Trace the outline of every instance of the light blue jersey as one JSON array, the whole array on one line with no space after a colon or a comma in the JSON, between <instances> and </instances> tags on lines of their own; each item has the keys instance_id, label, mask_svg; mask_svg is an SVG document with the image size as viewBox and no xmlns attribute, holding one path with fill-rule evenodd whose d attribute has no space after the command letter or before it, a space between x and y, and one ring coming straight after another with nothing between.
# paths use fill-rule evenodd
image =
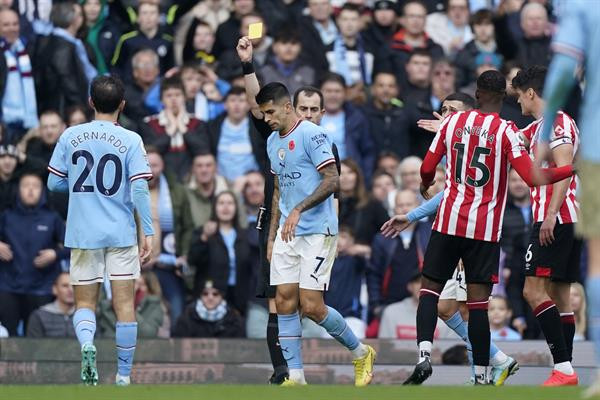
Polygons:
<instances>
[{"instance_id":1,"label":"light blue jersey","mask_svg":"<svg viewBox=\"0 0 600 400\"><path fill-rule=\"evenodd\" d=\"M140 136L111 122L97 120L88 123L70 127L62 134L56 146L48 167L50 172L68 181L69 202L65 242L66 247L82 249L94 249L110 247L127 247L137 244L136 226L134 219L134 206L131 196L131 182L137 179L152 179L152 174L146 158L146 153Z\"/></svg>"},{"instance_id":2,"label":"light blue jersey","mask_svg":"<svg viewBox=\"0 0 600 400\"><path fill-rule=\"evenodd\" d=\"M281 212L280 227L284 223L292 209L315 191L320 184L322 179L319 170L325 166L335 162L331 143L328 136L322 128L308 121L298 121L294 127L284 136L280 136L279 132L273 132L269 137L267 143L267 149L272 171L278 177L280 197L279 206ZM333 194L324 201L311 209L302 212L295 234L298 236L314 234L324 234L333 235L338 233L338 221L333 202Z\"/></svg>"},{"instance_id":3,"label":"light blue jersey","mask_svg":"<svg viewBox=\"0 0 600 400\"><path fill-rule=\"evenodd\" d=\"M583 102L578 123L581 134L581 145L579 149L580 156L585 160L600 164L600 135L596 132L600 124L600 114L598 110L600 99L600 2L585 0L570 0L564 4L564 14L559 22L559 28L552 45L555 55L548 74L544 95L547 100L547 108L544 116L546 121L553 121L556 112L570 94L570 89L574 83L575 69L577 65L585 65L585 89ZM542 140L548 141L551 128L551 124L545 124L541 136Z\"/></svg>"}]
</instances>

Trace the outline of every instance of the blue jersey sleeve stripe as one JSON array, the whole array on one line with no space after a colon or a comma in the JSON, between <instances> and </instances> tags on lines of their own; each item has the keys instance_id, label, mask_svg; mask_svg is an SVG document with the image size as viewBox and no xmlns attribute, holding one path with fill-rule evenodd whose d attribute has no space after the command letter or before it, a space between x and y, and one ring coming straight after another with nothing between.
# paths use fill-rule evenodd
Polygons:
<instances>
[{"instance_id":1,"label":"blue jersey sleeve stripe","mask_svg":"<svg viewBox=\"0 0 600 400\"><path fill-rule=\"evenodd\" d=\"M153 178L153 174L150 172L144 172L146 173L142 173L131 176L130 179L131 182L138 179L144 179L149 180Z\"/></svg>"},{"instance_id":2,"label":"blue jersey sleeve stripe","mask_svg":"<svg viewBox=\"0 0 600 400\"><path fill-rule=\"evenodd\" d=\"M574 58L580 62L584 59L584 51L572 45L560 42L554 42L551 47L554 52L560 53Z\"/></svg>"},{"instance_id":3,"label":"blue jersey sleeve stripe","mask_svg":"<svg viewBox=\"0 0 600 400\"><path fill-rule=\"evenodd\" d=\"M57 169L52 167L53 166L48 166L47 168L49 172L50 172L60 177L65 178L67 177L67 174Z\"/></svg>"},{"instance_id":4,"label":"blue jersey sleeve stripe","mask_svg":"<svg viewBox=\"0 0 600 400\"><path fill-rule=\"evenodd\" d=\"M331 158L322 162L318 165L317 165L316 169L319 170L324 167L332 163L335 163L335 158Z\"/></svg>"}]
</instances>

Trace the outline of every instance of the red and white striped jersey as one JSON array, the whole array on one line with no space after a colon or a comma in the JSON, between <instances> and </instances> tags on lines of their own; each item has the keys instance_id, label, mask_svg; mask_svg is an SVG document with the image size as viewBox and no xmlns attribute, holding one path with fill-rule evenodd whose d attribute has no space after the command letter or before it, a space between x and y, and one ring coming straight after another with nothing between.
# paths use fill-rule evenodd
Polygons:
<instances>
[{"instance_id":1,"label":"red and white striped jersey","mask_svg":"<svg viewBox=\"0 0 600 400\"><path fill-rule=\"evenodd\" d=\"M503 216L506 203L509 162L516 158L527 155L521 139L517 136L518 129L512 122L501 119L496 113L483 113L478 110L453 113L443 121L428 151L446 156L446 171L444 195L439 207L433 229L441 233L473 239L495 242L500 240Z\"/></svg>"},{"instance_id":2,"label":"red and white striped jersey","mask_svg":"<svg viewBox=\"0 0 600 400\"><path fill-rule=\"evenodd\" d=\"M551 150L563 144L573 144L573 157L576 154L579 143L579 133L575 121L566 113L559 111L554 123L549 145ZM535 222L543 222L546 217L553 191L553 185L546 185L537 187L531 188L531 194L533 218ZM577 222L577 215L579 207L576 197L577 185L577 179L573 175L564 200L559 211L558 218L559 223L573 223ZM542 117L532 123L522 130L522 134L530 141L530 156L533 160L539 140L543 119ZM541 163L543 167L556 167L554 161Z\"/></svg>"}]
</instances>

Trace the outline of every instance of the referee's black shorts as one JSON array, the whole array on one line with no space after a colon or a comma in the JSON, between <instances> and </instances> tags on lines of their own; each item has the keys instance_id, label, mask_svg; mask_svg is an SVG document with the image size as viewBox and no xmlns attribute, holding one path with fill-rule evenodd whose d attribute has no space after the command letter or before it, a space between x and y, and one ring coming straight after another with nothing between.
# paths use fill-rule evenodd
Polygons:
<instances>
[{"instance_id":1,"label":"referee's black shorts","mask_svg":"<svg viewBox=\"0 0 600 400\"><path fill-rule=\"evenodd\" d=\"M271 285L270 284L270 264L267 258L267 249L269 224L270 218L265 214L263 223L261 224L263 228L258 232L259 236L259 246L260 268L257 282L256 297L261 298L275 298L276 292L276 287Z\"/></svg>"}]
</instances>

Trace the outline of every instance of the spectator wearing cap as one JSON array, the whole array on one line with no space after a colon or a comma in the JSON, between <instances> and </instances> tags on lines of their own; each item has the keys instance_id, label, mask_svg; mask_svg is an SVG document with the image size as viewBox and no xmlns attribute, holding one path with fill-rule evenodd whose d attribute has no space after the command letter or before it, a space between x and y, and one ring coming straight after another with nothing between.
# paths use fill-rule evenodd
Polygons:
<instances>
[{"instance_id":1,"label":"spectator wearing cap","mask_svg":"<svg viewBox=\"0 0 600 400\"><path fill-rule=\"evenodd\" d=\"M131 60L133 77L133 80L127 80L125 84L125 97L126 103L121 118L126 126L135 131L139 132L140 128L143 123L144 118L160 111L160 83L159 56L153 49L144 49L137 52Z\"/></svg>"},{"instance_id":2,"label":"spectator wearing cap","mask_svg":"<svg viewBox=\"0 0 600 400\"><path fill-rule=\"evenodd\" d=\"M158 56L161 74L165 74L174 65L173 44L173 40L172 36L164 31L159 25L159 2L141 1L138 7L137 23L138 27L137 29L124 34L120 37L111 60L112 69L121 76L125 81L132 77L131 61L134 54L140 50L148 48L154 50Z\"/></svg>"},{"instance_id":3,"label":"spectator wearing cap","mask_svg":"<svg viewBox=\"0 0 600 400\"><path fill-rule=\"evenodd\" d=\"M398 31L399 25L397 12L398 8L397 0L376 0L373 6L373 20L362 34L366 47L376 56L376 62L381 58L389 57L389 46L394 35Z\"/></svg>"},{"instance_id":4,"label":"spectator wearing cap","mask_svg":"<svg viewBox=\"0 0 600 400\"><path fill-rule=\"evenodd\" d=\"M18 150L17 146L11 145L0 145L0 212L14 205L18 190L18 183L20 178L24 173L33 172L37 173L41 175L45 173L46 165Z\"/></svg>"},{"instance_id":5,"label":"spectator wearing cap","mask_svg":"<svg viewBox=\"0 0 600 400\"><path fill-rule=\"evenodd\" d=\"M475 76L478 77L485 71L492 70L499 71L502 65L502 59L499 54L495 53L479 52L473 60L473 65L475 68ZM469 95L475 98L476 86L476 79L471 81L467 86L462 87L460 91Z\"/></svg>"},{"instance_id":6,"label":"spectator wearing cap","mask_svg":"<svg viewBox=\"0 0 600 400\"><path fill-rule=\"evenodd\" d=\"M283 28L274 37L274 41L272 47L273 54L264 66L259 70L259 75L262 79L263 84L274 82L279 82L284 84L290 93L294 93L298 89L304 86L310 86L314 85L316 78L315 70L311 66L307 65L299 59L302 49L299 33L292 28Z\"/></svg>"},{"instance_id":7,"label":"spectator wearing cap","mask_svg":"<svg viewBox=\"0 0 600 400\"><path fill-rule=\"evenodd\" d=\"M470 13L468 0L445 0L445 12L439 12L428 15L426 23L425 29L429 36L444 49L444 53L450 58L454 58L458 52L469 42L473 39L473 33L469 24L469 17Z\"/></svg>"},{"instance_id":8,"label":"spectator wearing cap","mask_svg":"<svg viewBox=\"0 0 600 400\"><path fill-rule=\"evenodd\" d=\"M329 63L329 70L344 77L348 90L348 101L355 102L361 105L365 100L365 88L371 85L374 65L374 56L366 47L360 32L362 27L360 8L356 5L347 2L341 9L336 20L339 30L339 34L333 43L327 47L327 59Z\"/></svg>"},{"instance_id":9,"label":"spectator wearing cap","mask_svg":"<svg viewBox=\"0 0 600 400\"><path fill-rule=\"evenodd\" d=\"M4 143L16 143L25 133L29 129L38 126L35 84L32 72L32 65L30 57L31 49L21 37L19 15L11 9L0 9L0 117L6 126Z\"/></svg>"},{"instance_id":10,"label":"spectator wearing cap","mask_svg":"<svg viewBox=\"0 0 600 400\"><path fill-rule=\"evenodd\" d=\"M232 0L233 9L229 18L224 22L219 25L216 31L216 38L214 46L214 52L215 56L220 57L225 51L235 49L242 24L243 17L256 11L255 8L255 0Z\"/></svg>"},{"instance_id":11,"label":"spectator wearing cap","mask_svg":"<svg viewBox=\"0 0 600 400\"><path fill-rule=\"evenodd\" d=\"M427 15L427 9L424 3L420 0L408 0L402 8L402 13L400 21L403 28L393 35L391 46L392 51L390 60L392 70L403 71L412 53L416 50L423 50L433 59L441 58L444 54L443 48L433 41L425 31L425 23ZM399 75L404 76L404 74Z\"/></svg>"},{"instance_id":12,"label":"spectator wearing cap","mask_svg":"<svg viewBox=\"0 0 600 400\"><path fill-rule=\"evenodd\" d=\"M74 105L87 104L89 83L98 73L89 60L83 42L75 37L83 23L82 9L80 5L70 1L53 4L50 18L54 27L49 36L38 36L35 53L33 60L33 69L36 86L38 111L42 112L52 108L63 115L66 109Z\"/></svg>"},{"instance_id":13,"label":"spectator wearing cap","mask_svg":"<svg viewBox=\"0 0 600 400\"><path fill-rule=\"evenodd\" d=\"M73 314L75 310L73 289L70 283L68 272L61 272L56 278L52 287L52 293L55 298L53 302L43 305L32 313L28 321L26 336L34 338L58 338L75 337L75 333L73 323Z\"/></svg>"},{"instance_id":14,"label":"spectator wearing cap","mask_svg":"<svg viewBox=\"0 0 600 400\"><path fill-rule=\"evenodd\" d=\"M187 306L185 311L177 321L172 331L172 337L215 338L235 338L244 337L245 333L244 321L240 314L235 309L231 308L224 298L223 294L226 290L226 282L218 281L207 279L202 283L200 292L198 298Z\"/></svg>"},{"instance_id":15,"label":"spectator wearing cap","mask_svg":"<svg viewBox=\"0 0 600 400\"><path fill-rule=\"evenodd\" d=\"M218 168L218 173L232 183L237 179L243 177L245 173L254 170L265 170L266 160L266 143L249 118L248 113L250 109L245 90L239 87L233 87L225 97L225 106L226 112L206 125L202 135L208 142L208 147L217 160Z\"/></svg>"},{"instance_id":16,"label":"spectator wearing cap","mask_svg":"<svg viewBox=\"0 0 600 400\"><path fill-rule=\"evenodd\" d=\"M200 152L205 146L201 134L202 122L187 112L185 102L185 95L183 86L179 77L165 78L161 83L160 92L161 103L164 108L158 114L145 118L140 133L146 143L153 144L163 156L166 167L176 175L177 178L181 183L189 172L194 156Z\"/></svg>"},{"instance_id":17,"label":"spectator wearing cap","mask_svg":"<svg viewBox=\"0 0 600 400\"><path fill-rule=\"evenodd\" d=\"M474 34L474 39L466 44L465 47L458 52L455 62L459 73L459 84L461 87L466 86L474 82L479 75L476 71L477 66L475 60L479 54L487 54L489 55L496 54L497 47L493 22L493 13L489 10L483 9L478 11L471 16L470 23L471 28ZM496 69L501 67L497 64Z\"/></svg>"},{"instance_id":18,"label":"spectator wearing cap","mask_svg":"<svg viewBox=\"0 0 600 400\"><path fill-rule=\"evenodd\" d=\"M0 320L12 336L16 335L19 321L24 321L26 331L29 315L37 308L52 301L52 286L61 269L61 261L68 257L69 251L63 247L65 228L64 222L60 216L46 207L44 184L38 175L24 174L19 181L18 196L13 207L0 214L0 303L4 306L0 307Z\"/></svg>"}]
</instances>

